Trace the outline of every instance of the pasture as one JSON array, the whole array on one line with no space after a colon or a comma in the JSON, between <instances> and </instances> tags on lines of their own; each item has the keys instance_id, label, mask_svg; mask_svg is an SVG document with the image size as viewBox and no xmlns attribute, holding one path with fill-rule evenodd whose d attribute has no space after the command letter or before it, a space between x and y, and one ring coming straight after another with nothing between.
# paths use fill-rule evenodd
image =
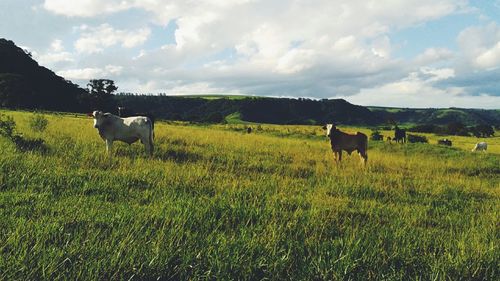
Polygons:
<instances>
[{"instance_id":1,"label":"pasture","mask_svg":"<svg viewBox=\"0 0 500 281\"><path fill-rule=\"evenodd\" d=\"M46 131L34 132L27 126L31 112L0 111L14 117L18 131L29 137L42 137L48 146L47 151L20 151L6 138L0 138L0 280L184 280L188 279L285 280L498 280L500 248L500 137L488 138L488 153L470 153L476 138L452 137L453 148L436 145L437 136L427 135L430 144L393 144L369 141L368 166L363 168L357 155L347 156L339 167L334 164L330 145L319 126L290 126L262 125L250 134L245 133L245 125L215 125L205 126L160 122L154 125L156 150L152 159L145 156L143 145L115 143L113 158L106 157L105 147L90 119L82 116L45 115L49 122ZM358 129L340 128L351 132ZM369 136L370 130L360 129Z\"/></svg>"}]
</instances>

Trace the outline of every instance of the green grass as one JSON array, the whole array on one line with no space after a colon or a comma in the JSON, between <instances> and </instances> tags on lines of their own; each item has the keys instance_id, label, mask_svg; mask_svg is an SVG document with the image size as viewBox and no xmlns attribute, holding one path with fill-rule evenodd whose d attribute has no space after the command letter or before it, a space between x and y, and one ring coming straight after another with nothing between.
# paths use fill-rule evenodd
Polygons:
<instances>
[{"instance_id":1,"label":"green grass","mask_svg":"<svg viewBox=\"0 0 500 281\"><path fill-rule=\"evenodd\" d=\"M241 113L239 112L235 112L225 117L225 119L224 119L227 124L254 124L256 123L245 121L244 122L241 118Z\"/></svg>"},{"instance_id":2,"label":"green grass","mask_svg":"<svg viewBox=\"0 0 500 281\"><path fill-rule=\"evenodd\" d=\"M202 94L198 95L178 95L175 97L194 98L200 98L209 100L218 99L227 99L236 100L250 98L259 98L258 96L238 95L219 94L215 94L205 95Z\"/></svg>"},{"instance_id":3,"label":"green grass","mask_svg":"<svg viewBox=\"0 0 500 281\"><path fill-rule=\"evenodd\" d=\"M156 149L153 159L146 157L142 146L117 143L113 158L106 157L104 144L88 118L69 116L45 115L50 122L43 133L29 130L30 112L3 112L14 117L20 131L27 137L43 137L48 145L48 152L19 152L5 137L0 139L0 280L129 280L184 279L363 280L499 280L499 273L500 137L488 139L489 153L471 153L468 145L478 141L474 138L457 138L457 147L450 148L429 144L396 145L383 142L369 142L368 167L362 168L358 155L347 156L341 166L334 165L329 145L319 126L290 126L262 125L248 135L238 128L244 125L188 126L182 123L155 123ZM352 132L358 128L341 128Z\"/></svg>"}]
</instances>

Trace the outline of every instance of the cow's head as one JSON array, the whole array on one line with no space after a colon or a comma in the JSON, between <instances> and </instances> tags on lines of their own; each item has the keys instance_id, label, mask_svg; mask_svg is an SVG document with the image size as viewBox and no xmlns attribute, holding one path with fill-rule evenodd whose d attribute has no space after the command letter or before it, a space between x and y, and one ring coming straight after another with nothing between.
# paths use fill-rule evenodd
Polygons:
<instances>
[{"instance_id":1,"label":"cow's head","mask_svg":"<svg viewBox=\"0 0 500 281\"><path fill-rule=\"evenodd\" d=\"M322 127L326 132L326 136L329 137L330 137L331 132L335 131L336 129L336 127L332 124L327 124Z\"/></svg>"},{"instance_id":2,"label":"cow's head","mask_svg":"<svg viewBox=\"0 0 500 281\"><path fill-rule=\"evenodd\" d=\"M105 115L102 111L93 111L92 115L94 120L94 128L99 128L102 124L106 116Z\"/></svg>"}]
</instances>

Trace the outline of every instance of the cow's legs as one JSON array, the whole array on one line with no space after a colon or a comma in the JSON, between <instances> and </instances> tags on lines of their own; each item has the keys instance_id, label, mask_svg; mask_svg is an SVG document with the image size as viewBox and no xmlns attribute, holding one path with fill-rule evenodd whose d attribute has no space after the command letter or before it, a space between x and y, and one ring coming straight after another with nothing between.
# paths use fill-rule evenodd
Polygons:
<instances>
[{"instance_id":1,"label":"cow's legs","mask_svg":"<svg viewBox=\"0 0 500 281\"><path fill-rule=\"evenodd\" d=\"M148 155L152 156L153 152L153 143L150 138L144 139L141 138L141 141L144 145L146 151Z\"/></svg>"},{"instance_id":2,"label":"cow's legs","mask_svg":"<svg viewBox=\"0 0 500 281\"><path fill-rule=\"evenodd\" d=\"M153 133L154 134L153 130L151 130L149 135L149 139L148 139L150 147L150 151L149 153L151 157L152 155L154 150L153 135L154 137Z\"/></svg>"},{"instance_id":3,"label":"cow's legs","mask_svg":"<svg viewBox=\"0 0 500 281\"><path fill-rule=\"evenodd\" d=\"M366 151L358 151L359 154L362 159L364 165L366 165L367 161L368 158L367 153Z\"/></svg>"},{"instance_id":4,"label":"cow's legs","mask_svg":"<svg viewBox=\"0 0 500 281\"><path fill-rule=\"evenodd\" d=\"M106 143L106 152L109 154L113 153L112 152L113 141L111 140L107 140L105 141Z\"/></svg>"},{"instance_id":5,"label":"cow's legs","mask_svg":"<svg viewBox=\"0 0 500 281\"><path fill-rule=\"evenodd\" d=\"M338 163L340 163L342 159L342 150L338 150L340 151L337 151L338 155L338 159L337 157Z\"/></svg>"}]
</instances>

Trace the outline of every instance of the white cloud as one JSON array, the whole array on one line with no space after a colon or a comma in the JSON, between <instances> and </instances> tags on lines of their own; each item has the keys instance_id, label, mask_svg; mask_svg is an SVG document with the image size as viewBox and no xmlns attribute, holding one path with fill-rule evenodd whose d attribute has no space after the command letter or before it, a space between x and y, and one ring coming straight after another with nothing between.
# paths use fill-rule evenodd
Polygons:
<instances>
[{"instance_id":1,"label":"white cloud","mask_svg":"<svg viewBox=\"0 0 500 281\"><path fill-rule=\"evenodd\" d=\"M424 81L428 82L435 82L455 77L455 70L451 68L443 68L439 69L428 67L421 67L420 72L426 76L430 77Z\"/></svg>"},{"instance_id":2,"label":"white cloud","mask_svg":"<svg viewBox=\"0 0 500 281\"><path fill-rule=\"evenodd\" d=\"M357 94L345 98L349 101L356 104L365 105L399 107L408 107L409 104L413 107L431 108L444 107L463 107L468 108L472 107L483 108L491 108L495 109L500 102L500 97L488 95L479 95L475 96L467 95L465 88L459 87L455 87L439 88L433 83L444 78L452 74L449 73L443 76L443 73L449 72L449 70L432 70L436 77L428 79L423 78L420 73L413 72L405 78L398 81L388 83L378 87L363 89Z\"/></svg>"},{"instance_id":3,"label":"white cloud","mask_svg":"<svg viewBox=\"0 0 500 281\"><path fill-rule=\"evenodd\" d=\"M60 52L58 53L48 53L37 56L36 58L41 65L49 66L62 62L73 62L74 60L71 53L67 52Z\"/></svg>"},{"instance_id":4,"label":"white cloud","mask_svg":"<svg viewBox=\"0 0 500 281\"><path fill-rule=\"evenodd\" d=\"M150 28L144 28L133 30L121 30L115 29L108 24L103 24L95 28L90 28L84 24L80 28L83 33L79 39L75 43L75 48L78 52L85 53L94 53L103 51L106 48L118 44L126 48L130 48L142 45L149 37L151 33Z\"/></svg>"},{"instance_id":5,"label":"white cloud","mask_svg":"<svg viewBox=\"0 0 500 281\"><path fill-rule=\"evenodd\" d=\"M314 57L316 52L314 50L300 49L292 49L279 59L275 70L280 73L290 74L292 73L296 73L311 67L315 61Z\"/></svg>"},{"instance_id":6,"label":"white cloud","mask_svg":"<svg viewBox=\"0 0 500 281\"><path fill-rule=\"evenodd\" d=\"M82 20L74 31L81 36L74 44L74 55L81 60L61 71L67 78L89 79L113 74L119 85L126 85L127 90L138 92L192 93L243 93L247 94L321 97L352 96L352 100L363 104L376 103L427 106L465 102L471 88L466 85L469 72L493 69L500 64L500 28L495 24L465 29L457 39L459 50L455 51L451 43L443 46L429 46L418 56L408 59L396 57L399 42L391 35L409 28L425 28L426 23L451 15L472 11L466 0L412 0L398 1L334 0L289 1L277 0L204 0L192 1L134 0L109 0L104 2L96 0L45 0L43 8L56 14ZM116 28L108 24L100 24L104 19L115 24L124 12L149 15L138 27ZM64 47L61 41L54 41L45 61L63 60ZM173 27L175 21L175 34L148 40L151 35L157 36L157 28L152 35L152 25ZM448 83L460 80L464 84L457 86ZM155 44L162 41L167 42L161 47ZM112 65L122 66L113 72ZM484 102L489 97L479 97Z\"/></svg>"},{"instance_id":7,"label":"white cloud","mask_svg":"<svg viewBox=\"0 0 500 281\"><path fill-rule=\"evenodd\" d=\"M478 66L485 69L494 69L500 67L500 40L498 43L485 51L478 56L475 61Z\"/></svg>"},{"instance_id":8,"label":"white cloud","mask_svg":"<svg viewBox=\"0 0 500 281\"><path fill-rule=\"evenodd\" d=\"M66 51L64 46L62 40L56 39L51 42L50 47L45 53L41 54L35 54L34 56L41 65L49 66L52 67L62 63L69 63L74 62L74 57L72 53Z\"/></svg>"},{"instance_id":9,"label":"white cloud","mask_svg":"<svg viewBox=\"0 0 500 281\"><path fill-rule=\"evenodd\" d=\"M453 58L454 54L451 50L444 48L427 48L423 53L418 55L415 59L414 62L419 65L424 65L433 64L433 63L445 61L450 59Z\"/></svg>"},{"instance_id":10,"label":"white cloud","mask_svg":"<svg viewBox=\"0 0 500 281\"><path fill-rule=\"evenodd\" d=\"M46 10L62 15L73 17L91 17L102 14L108 14L113 13L127 9L132 7L132 1L111 1L89 0L75 0L71 1L65 0L45 0L43 6Z\"/></svg>"},{"instance_id":11,"label":"white cloud","mask_svg":"<svg viewBox=\"0 0 500 281\"><path fill-rule=\"evenodd\" d=\"M500 27L494 21L484 26L476 26L467 28L460 33L458 37L458 43L463 53L466 64L478 69L492 69L497 68L500 64Z\"/></svg>"},{"instance_id":12,"label":"white cloud","mask_svg":"<svg viewBox=\"0 0 500 281\"><path fill-rule=\"evenodd\" d=\"M122 66L111 65L107 65L103 68L94 68L70 69L56 72L57 74L67 79L84 80L94 79L107 78L118 75L122 72L123 68Z\"/></svg>"},{"instance_id":13,"label":"white cloud","mask_svg":"<svg viewBox=\"0 0 500 281\"><path fill-rule=\"evenodd\" d=\"M51 47L52 51L57 52L62 52L64 50L64 46L63 45L62 40L57 39L55 40L51 43Z\"/></svg>"}]
</instances>

